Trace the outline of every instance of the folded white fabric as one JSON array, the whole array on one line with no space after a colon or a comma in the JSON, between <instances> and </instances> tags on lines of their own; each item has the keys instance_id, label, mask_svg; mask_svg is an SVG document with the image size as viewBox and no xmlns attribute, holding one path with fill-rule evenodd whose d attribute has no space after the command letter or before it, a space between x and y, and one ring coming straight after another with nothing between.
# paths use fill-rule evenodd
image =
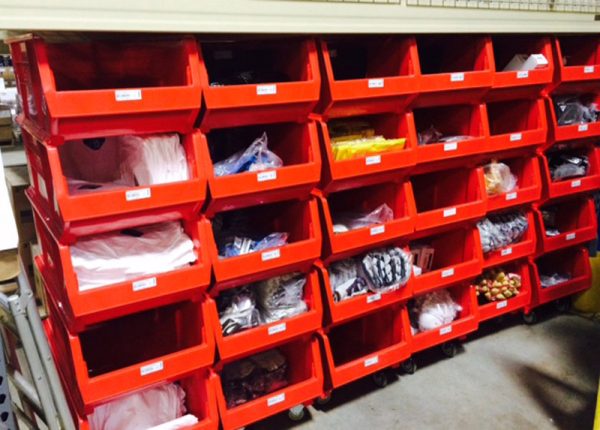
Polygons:
<instances>
[{"instance_id":1,"label":"folded white fabric","mask_svg":"<svg viewBox=\"0 0 600 430\"><path fill-rule=\"evenodd\" d=\"M193 242L187 235L179 222L167 222L118 232L114 232L83 238L70 247L72 264L77 275L80 291L96 288L111 284L122 282L132 278L171 271L189 265L197 260Z\"/></svg>"},{"instance_id":2,"label":"folded white fabric","mask_svg":"<svg viewBox=\"0 0 600 430\"><path fill-rule=\"evenodd\" d=\"M185 414L185 392L178 384L168 383L159 386L153 387L118 398L96 408L92 414L87 417L91 430L145 430L175 420ZM174 429L183 427L163 427L167 429Z\"/></svg>"}]
</instances>

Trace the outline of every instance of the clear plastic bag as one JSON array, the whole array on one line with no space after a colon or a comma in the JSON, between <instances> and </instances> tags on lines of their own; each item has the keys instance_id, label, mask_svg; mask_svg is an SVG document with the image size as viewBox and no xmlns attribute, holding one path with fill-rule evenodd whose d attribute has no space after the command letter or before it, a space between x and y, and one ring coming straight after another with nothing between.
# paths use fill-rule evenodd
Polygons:
<instances>
[{"instance_id":1,"label":"clear plastic bag","mask_svg":"<svg viewBox=\"0 0 600 430\"><path fill-rule=\"evenodd\" d=\"M462 307L453 300L451 294L446 290L438 290L415 298L415 308L414 310L418 317L417 323L418 330L422 332L432 330L450 323L456 319L458 313L462 311Z\"/></svg>"},{"instance_id":2,"label":"clear plastic bag","mask_svg":"<svg viewBox=\"0 0 600 430\"><path fill-rule=\"evenodd\" d=\"M356 296L368 293L367 281L364 277L359 275L360 267L360 263L354 259L346 259L332 264L328 269L328 273L333 296L335 302L339 302Z\"/></svg>"},{"instance_id":3,"label":"clear plastic bag","mask_svg":"<svg viewBox=\"0 0 600 430\"><path fill-rule=\"evenodd\" d=\"M572 278L571 274L565 273L558 273L556 272L549 275L541 274L540 277L540 281L542 288L546 288L550 287L566 282Z\"/></svg>"},{"instance_id":4,"label":"clear plastic bag","mask_svg":"<svg viewBox=\"0 0 600 430\"><path fill-rule=\"evenodd\" d=\"M552 179L552 181L558 181L571 178L584 176L588 174L589 164L589 159L586 155L581 156L565 154L553 154L548 156L548 161Z\"/></svg>"},{"instance_id":5,"label":"clear plastic bag","mask_svg":"<svg viewBox=\"0 0 600 430\"><path fill-rule=\"evenodd\" d=\"M501 194L513 191L517 186L518 180L511 172L509 166L503 163L492 161L492 162L484 166L484 176L487 194L492 195Z\"/></svg>"},{"instance_id":6,"label":"clear plastic bag","mask_svg":"<svg viewBox=\"0 0 600 430\"><path fill-rule=\"evenodd\" d=\"M396 290L405 285L412 274L412 270L411 255L400 248L396 247L391 247L372 251L364 255L361 261L361 268L368 282L369 290L376 293L380 292L384 293Z\"/></svg>"},{"instance_id":7,"label":"clear plastic bag","mask_svg":"<svg viewBox=\"0 0 600 430\"><path fill-rule=\"evenodd\" d=\"M243 255L263 250L265 249L279 247L287 244L288 234L280 232L275 232L257 241L247 237L241 237L235 236L226 240L220 250L220 256L226 258Z\"/></svg>"},{"instance_id":8,"label":"clear plastic bag","mask_svg":"<svg viewBox=\"0 0 600 430\"><path fill-rule=\"evenodd\" d=\"M589 123L598 121L598 107L596 103L589 103L585 104L580 100L579 96L573 95L566 95L564 96L559 96L554 98L554 103L557 121L560 126Z\"/></svg>"},{"instance_id":9,"label":"clear plastic bag","mask_svg":"<svg viewBox=\"0 0 600 430\"><path fill-rule=\"evenodd\" d=\"M418 132L418 145L420 146L439 142L443 135L432 125L430 125L429 128L421 132Z\"/></svg>"},{"instance_id":10,"label":"clear plastic bag","mask_svg":"<svg viewBox=\"0 0 600 430\"><path fill-rule=\"evenodd\" d=\"M394 220L394 211L385 203L368 213L342 213L334 217L334 222L338 231L339 232L358 229L372 225L385 223Z\"/></svg>"},{"instance_id":11,"label":"clear plastic bag","mask_svg":"<svg viewBox=\"0 0 600 430\"><path fill-rule=\"evenodd\" d=\"M261 137L256 139L249 147L244 150L237 152L226 159L218 162L214 164L214 175L218 177L223 176L231 175L248 171L252 172L256 171L260 171L283 166L283 162L281 158L268 149L268 141L267 134L263 133Z\"/></svg>"},{"instance_id":12,"label":"clear plastic bag","mask_svg":"<svg viewBox=\"0 0 600 430\"><path fill-rule=\"evenodd\" d=\"M217 298L217 307L223 335L226 336L251 328L258 326L260 322L260 313L256 306L256 297L253 289L248 286L244 286L236 289L222 291Z\"/></svg>"},{"instance_id":13,"label":"clear plastic bag","mask_svg":"<svg viewBox=\"0 0 600 430\"><path fill-rule=\"evenodd\" d=\"M308 307L304 299L304 288L306 283L306 279L305 275L295 273L274 278L258 283L257 288L258 301L261 311L261 319L262 323L266 324L274 322L301 314L307 311Z\"/></svg>"},{"instance_id":14,"label":"clear plastic bag","mask_svg":"<svg viewBox=\"0 0 600 430\"><path fill-rule=\"evenodd\" d=\"M495 251L520 240L529 228L528 219L523 213L519 212L490 216L476 223L480 234L482 249L484 253Z\"/></svg>"}]
</instances>

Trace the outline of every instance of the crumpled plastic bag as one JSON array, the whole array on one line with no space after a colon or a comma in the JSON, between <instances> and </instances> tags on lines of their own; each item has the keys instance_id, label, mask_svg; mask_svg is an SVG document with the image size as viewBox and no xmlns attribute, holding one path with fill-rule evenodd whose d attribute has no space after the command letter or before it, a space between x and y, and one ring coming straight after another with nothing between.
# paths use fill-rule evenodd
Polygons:
<instances>
[{"instance_id":1,"label":"crumpled plastic bag","mask_svg":"<svg viewBox=\"0 0 600 430\"><path fill-rule=\"evenodd\" d=\"M279 247L287 245L288 233L282 232L276 232L268 235L259 240L254 240L247 237L241 237L235 236L226 240L222 247L220 247L220 257L226 258L238 256L260 251L266 249Z\"/></svg>"},{"instance_id":2,"label":"crumpled plastic bag","mask_svg":"<svg viewBox=\"0 0 600 430\"><path fill-rule=\"evenodd\" d=\"M478 222L477 225L480 235L482 250L486 253L500 249L513 243L518 242L529 228L528 220L524 213L519 212L495 215L491 215Z\"/></svg>"},{"instance_id":3,"label":"crumpled plastic bag","mask_svg":"<svg viewBox=\"0 0 600 430\"><path fill-rule=\"evenodd\" d=\"M217 306L223 335L226 336L239 332L246 329L258 326L260 322L260 314L256 304L256 296L253 289L249 286L246 286L221 292L217 298Z\"/></svg>"},{"instance_id":4,"label":"crumpled plastic bag","mask_svg":"<svg viewBox=\"0 0 600 430\"><path fill-rule=\"evenodd\" d=\"M415 309L418 315L418 329L422 332L435 329L450 323L456 319L458 313L462 311L462 307L453 300L450 294L447 290L439 290L420 296L415 299Z\"/></svg>"},{"instance_id":5,"label":"crumpled plastic bag","mask_svg":"<svg viewBox=\"0 0 600 430\"><path fill-rule=\"evenodd\" d=\"M256 139L249 147L244 150L239 151L224 160L214 163L214 175L218 177L222 176L231 175L248 171L253 172L276 168L283 166L283 162L281 158L268 149L268 141L267 134L263 133L261 137Z\"/></svg>"},{"instance_id":6,"label":"crumpled plastic bag","mask_svg":"<svg viewBox=\"0 0 600 430\"><path fill-rule=\"evenodd\" d=\"M517 186L518 180L511 172L509 166L503 163L494 161L484 166L484 176L487 195L492 195L501 194L513 191Z\"/></svg>"},{"instance_id":7,"label":"crumpled plastic bag","mask_svg":"<svg viewBox=\"0 0 600 430\"><path fill-rule=\"evenodd\" d=\"M281 276L257 283L257 290L258 302L261 309L261 318L263 323L267 324L298 315L307 311L308 307L304 299L304 287L306 283L306 279L305 275L299 274L291 274Z\"/></svg>"},{"instance_id":8,"label":"crumpled plastic bag","mask_svg":"<svg viewBox=\"0 0 600 430\"><path fill-rule=\"evenodd\" d=\"M342 260L334 263L329 266L328 271L329 278L333 296L335 302L339 302L359 295L365 294L369 292L366 279L359 274L360 266L359 260L351 259Z\"/></svg>"},{"instance_id":9,"label":"crumpled plastic bag","mask_svg":"<svg viewBox=\"0 0 600 430\"><path fill-rule=\"evenodd\" d=\"M598 105L595 103L590 103L584 104L577 95L565 95L563 96L558 96L554 98L554 104L558 126L564 126L578 124L584 124L598 121L599 114Z\"/></svg>"},{"instance_id":10,"label":"crumpled plastic bag","mask_svg":"<svg viewBox=\"0 0 600 430\"><path fill-rule=\"evenodd\" d=\"M587 175L589 167L589 160L587 156L583 155L582 156L572 155L561 153L563 154L553 154L548 156L548 161L552 179L552 181L558 181L571 178L584 176Z\"/></svg>"},{"instance_id":11,"label":"crumpled plastic bag","mask_svg":"<svg viewBox=\"0 0 600 430\"><path fill-rule=\"evenodd\" d=\"M384 203L368 213L342 213L334 216L334 223L336 226L334 230L338 232L346 230L353 230L362 228L376 224L381 224L392 221L394 218L394 212L388 205Z\"/></svg>"},{"instance_id":12,"label":"crumpled plastic bag","mask_svg":"<svg viewBox=\"0 0 600 430\"><path fill-rule=\"evenodd\" d=\"M95 408L93 413L88 416L90 430L145 430L163 424L181 417L185 414L185 392L179 385L171 383L149 388L116 399Z\"/></svg>"}]
</instances>

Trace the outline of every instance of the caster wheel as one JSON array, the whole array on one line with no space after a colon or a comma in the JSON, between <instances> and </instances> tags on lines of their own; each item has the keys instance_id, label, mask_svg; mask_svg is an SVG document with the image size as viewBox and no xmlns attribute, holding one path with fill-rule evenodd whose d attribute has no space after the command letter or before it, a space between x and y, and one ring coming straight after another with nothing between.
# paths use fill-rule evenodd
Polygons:
<instances>
[{"instance_id":1,"label":"caster wheel","mask_svg":"<svg viewBox=\"0 0 600 430\"><path fill-rule=\"evenodd\" d=\"M379 372L372 375L372 379L374 383L377 387L382 388L386 387L388 384L388 380L387 375L383 372Z\"/></svg>"},{"instance_id":2,"label":"caster wheel","mask_svg":"<svg viewBox=\"0 0 600 430\"><path fill-rule=\"evenodd\" d=\"M327 394L329 395L322 396L315 399L315 403L319 406L323 406L329 403L331 399L331 394Z\"/></svg>"},{"instance_id":3,"label":"caster wheel","mask_svg":"<svg viewBox=\"0 0 600 430\"><path fill-rule=\"evenodd\" d=\"M288 418L292 421L297 422L303 420L305 415L305 409L303 405L299 405L290 409L288 412Z\"/></svg>"},{"instance_id":4,"label":"caster wheel","mask_svg":"<svg viewBox=\"0 0 600 430\"><path fill-rule=\"evenodd\" d=\"M409 374L413 374L415 373L417 369L417 365L414 359L408 359L401 364L401 368L404 373Z\"/></svg>"},{"instance_id":5,"label":"caster wheel","mask_svg":"<svg viewBox=\"0 0 600 430\"><path fill-rule=\"evenodd\" d=\"M537 321L537 314L533 311L528 314L524 314L523 313L522 318L525 323L525 324L530 325L535 324Z\"/></svg>"},{"instance_id":6,"label":"caster wheel","mask_svg":"<svg viewBox=\"0 0 600 430\"><path fill-rule=\"evenodd\" d=\"M565 313L569 311L571 307L571 302L569 298L565 298L567 299L560 299L555 301L554 303L556 310L562 313Z\"/></svg>"},{"instance_id":7,"label":"caster wheel","mask_svg":"<svg viewBox=\"0 0 600 430\"><path fill-rule=\"evenodd\" d=\"M441 349L443 354L450 358L454 357L457 354L458 350L456 343L452 342L448 342L441 345Z\"/></svg>"}]
</instances>

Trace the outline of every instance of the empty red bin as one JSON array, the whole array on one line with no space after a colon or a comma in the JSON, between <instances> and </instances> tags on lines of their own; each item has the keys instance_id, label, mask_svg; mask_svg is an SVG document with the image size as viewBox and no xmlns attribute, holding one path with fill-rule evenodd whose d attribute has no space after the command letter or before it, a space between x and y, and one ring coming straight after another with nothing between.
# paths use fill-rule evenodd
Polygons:
<instances>
[{"instance_id":1,"label":"empty red bin","mask_svg":"<svg viewBox=\"0 0 600 430\"><path fill-rule=\"evenodd\" d=\"M231 360L273 347L292 339L315 331L320 328L322 324L323 308L321 298L321 292L318 272L316 270L306 273L306 283L304 287L304 300L307 304L308 310L301 314L275 322L258 326L226 336L223 333L216 302L217 296L210 299L208 305L211 324L215 332L215 336L220 358L224 360Z\"/></svg>"},{"instance_id":2,"label":"empty red bin","mask_svg":"<svg viewBox=\"0 0 600 430\"><path fill-rule=\"evenodd\" d=\"M489 133L485 108L484 104L463 104L459 105L452 105L418 108L413 111L415 131L418 145L416 151L418 164L437 162L482 153L489 150ZM432 134L434 137L425 137Z\"/></svg>"},{"instance_id":3,"label":"empty red bin","mask_svg":"<svg viewBox=\"0 0 600 430\"><path fill-rule=\"evenodd\" d=\"M320 200L326 235L325 248L324 254L327 259L332 255L343 255L349 252L365 250L379 244L390 242L413 232L416 212L410 181L404 182L390 182L332 193L327 196L320 196ZM354 229L344 224L359 217L363 218L369 214L379 209L384 205L393 212L393 220L378 222L376 218L366 219L359 222L371 224ZM335 232L343 226L347 231Z\"/></svg>"},{"instance_id":4,"label":"empty red bin","mask_svg":"<svg viewBox=\"0 0 600 430\"><path fill-rule=\"evenodd\" d=\"M518 242L513 243L502 248L483 254L483 265L484 269L494 266L496 266L522 258L534 255L536 251L537 242L536 227L536 216L532 210L527 210L526 215L528 222L528 228Z\"/></svg>"},{"instance_id":5,"label":"empty red bin","mask_svg":"<svg viewBox=\"0 0 600 430\"><path fill-rule=\"evenodd\" d=\"M533 293L532 298L531 308L580 292L590 287L592 282L592 276L587 247L576 247L574 248L567 248L541 256L535 260L532 266L532 288ZM541 276L545 275L550 276L555 273L568 275L569 279L551 286L543 287L541 283Z\"/></svg>"},{"instance_id":6,"label":"empty red bin","mask_svg":"<svg viewBox=\"0 0 600 430\"><path fill-rule=\"evenodd\" d=\"M559 70L559 77L561 82L595 80L600 79L600 37L594 34L590 35L566 35L554 37L557 55L557 62Z\"/></svg>"},{"instance_id":7,"label":"empty red bin","mask_svg":"<svg viewBox=\"0 0 600 430\"><path fill-rule=\"evenodd\" d=\"M547 128L545 104L543 98L537 99L529 99L513 100L498 102L494 102L486 104L490 133L490 150L495 152L515 148L540 145L546 142L547 138Z\"/></svg>"},{"instance_id":8,"label":"empty red bin","mask_svg":"<svg viewBox=\"0 0 600 430\"><path fill-rule=\"evenodd\" d=\"M326 389L335 389L356 380L387 368L396 366L410 357L410 328L405 306L397 304L379 310L375 312L329 328L320 334L324 348L325 358L329 376L329 385Z\"/></svg>"},{"instance_id":9,"label":"empty red bin","mask_svg":"<svg viewBox=\"0 0 600 430\"><path fill-rule=\"evenodd\" d=\"M477 330L479 323L479 313L475 291L474 287L467 284L459 284L447 289L455 303L459 304L462 308L455 320L450 323L435 329L422 332L416 331L412 334L410 341L412 354L447 342L454 339L461 338L472 332Z\"/></svg>"},{"instance_id":10,"label":"empty red bin","mask_svg":"<svg viewBox=\"0 0 600 430\"><path fill-rule=\"evenodd\" d=\"M31 187L27 192L28 197L44 216L53 235L63 243L73 243L78 237L137 225L195 217L206 197L206 179L200 152L200 133L194 132L180 137L188 161L189 180L146 186L116 186L98 191L88 191L97 185L87 184L69 186L69 178L76 180L80 169L105 170L110 166L115 172L106 172L106 177L119 176L120 157L117 153L117 142L113 140L102 140L103 144L115 150L112 159L97 159L97 164L93 163L93 154L89 151L83 160L84 142L79 140L66 141L43 134L39 137L35 131L40 131L32 122L25 120L22 134L31 173ZM75 186L87 190L82 192L74 191ZM55 143L59 140L64 142L59 146Z\"/></svg>"},{"instance_id":11,"label":"empty red bin","mask_svg":"<svg viewBox=\"0 0 600 430\"><path fill-rule=\"evenodd\" d=\"M421 72L420 81L420 94L416 101L418 106L436 105L454 103L459 99L464 101L482 96L493 84L493 51L491 41L488 36L460 35L421 35L416 37ZM454 90L464 90L459 93Z\"/></svg>"},{"instance_id":12,"label":"empty red bin","mask_svg":"<svg viewBox=\"0 0 600 430\"><path fill-rule=\"evenodd\" d=\"M281 389L232 408L228 407L221 381L220 372L223 362L219 363L213 376L216 386L217 400L223 430L230 430L238 429L297 406L310 404L313 400L322 395L324 379L320 350L318 341L312 334L288 342L278 347L279 351L287 358L287 371L288 385Z\"/></svg>"},{"instance_id":13,"label":"empty red bin","mask_svg":"<svg viewBox=\"0 0 600 430\"><path fill-rule=\"evenodd\" d=\"M598 149L594 147L591 143L582 142L578 143L570 143L562 145L556 145L544 153L540 158L543 173L545 188L545 194L548 199L570 196L576 193L584 193L594 191L600 188L600 163ZM587 173L583 176L579 176L553 180L550 168L550 160L560 154L578 156L585 156L588 160L588 168Z\"/></svg>"},{"instance_id":14,"label":"empty red bin","mask_svg":"<svg viewBox=\"0 0 600 430\"><path fill-rule=\"evenodd\" d=\"M477 230L472 226L467 226L462 228L424 237L411 241L410 247L413 254L418 248L430 254L430 267L421 267L423 273L414 277L413 286L415 295L428 292L467 279L481 273L482 265L482 257ZM415 260L413 264L419 264Z\"/></svg>"},{"instance_id":15,"label":"empty red bin","mask_svg":"<svg viewBox=\"0 0 600 430\"><path fill-rule=\"evenodd\" d=\"M33 35L24 35L9 40L19 91L23 99L23 107L25 115L48 133L72 139L114 134L133 134L175 131L181 133L187 133L191 131L199 111L201 102L200 65L196 43L192 38L170 38L148 41L124 41L123 38L55 43Z\"/></svg>"},{"instance_id":16,"label":"empty red bin","mask_svg":"<svg viewBox=\"0 0 600 430\"><path fill-rule=\"evenodd\" d=\"M545 253L559 249L594 240L597 234L597 225L596 214L593 199L580 196L579 198L548 202L536 209L536 214L538 230L538 251ZM551 230L556 230L552 233L548 234Z\"/></svg>"},{"instance_id":17,"label":"empty red bin","mask_svg":"<svg viewBox=\"0 0 600 430\"><path fill-rule=\"evenodd\" d=\"M531 301L531 280L530 267L527 260L522 260L508 265L499 266L491 269L503 270L505 274L513 273L521 276L521 287L517 295L508 299L495 301L490 302L484 299L482 295L479 296L479 315L480 321L484 321L490 319L528 307Z\"/></svg>"},{"instance_id":18,"label":"empty red bin","mask_svg":"<svg viewBox=\"0 0 600 430\"><path fill-rule=\"evenodd\" d=\"M412 113L382 113L377 114L328 120L320 123L322 136L322 149L324 168L323 167L321 190L329 192L361 186L393 179L416 164L416 135L413 131L412 123L413 119ZM371 127L375 135L380 135L387 139L398 139L402 138L406 140L403 149L371 154L354 158L345 158L336 160L332 147L333 141L332 130L347 122L364 122Z\"/></svg>"},{"instance_id":19,"label":"empty red bin","mask_svg":"<svg viewBox=\"0 0 600 430\"><path fill-rule=\"evenodd\" d=\"M322 76L325 81L319 111L329 118L399 110L411 100L413 94L418 94L418 55L414 37L393 35L395 36L366 35L362 36L331 36L319 41L322 58Z\"/></svg>"},{"instance_id":20,"label":"empty red bin","mask_svg":"<svg viewBox=\"0 0 600 430\"><path fill-rule=\"evenodd\" d=\"M214 361L214 340L207 315L206 300L193 300L180 302L115 319L92 326L77 335L69 333L63 324L61 312L53 296L49 294L51 334L50 339L53 346L54 358L65 380L70 386L77 409L82 415L90 413L94 407L125 394L164 382L181 379L191 374L197 369L209 366Z\"/></svg>"},{"instance_id":21,"label":"empty red bin","mask_svg":"<svg viewBox=\"0 0 600 430\"><path fill-rule=\"evenodd\" d=\"M484 215L486 210L484 178L481 169L475 168L457 168L455 169L443 170L431 173L412 176L411 180L416 204L417 216L415 228L417 232L437 230L461 222L478 218Z\"/></svg>"},{"instance_id":22,"label":"empty red bin","mask_svg":"<svg viewBox=\"0 0 600 430\"><path fill-rule=\"evenodd\" d=\"M557 141L574 140L588 138L592 138L600 136L600 121L592 122L586 122L563 125L559 125L555 103L561 97L574 95L585 105L596 103L600 103L600 93L596 85L592 84L567 84L562 85L547 98L547 103L552 127L551 140Z\"/></svg>"},{"instance_id":23,"label":"empty red bin","mask_svg":"<svg viewBox=\"0 0 600 430\"><path fill-rule=\"evenodd\" d=\"M200 77L206 109L202 119L201 127L205 132L213 128L232 127L250 124L273 122L305 121L319 100L321 80L320 76L318 54L314 40L296 37L287 39L220 41L200 41L201 59Z\"/></svg>"},{"instance_id":24,"label":"empty red bin","mask_svg":"<svg viewBox=\"0 0 600 430\"><path fill-rule=\"evenodd\" d=\"M209 252L207 248L208 224L206 220L184 222L184 230L194 243L197 260L190 266L163 273L133 278L126 281L95 288L81 289L71 259L70 246L58 243L51 235L38 213L34 210L34 217L38 239L42 250L44 267L42 274L49 288L53 290L56 298L62 304L61 308L70 330L76 332L83 330L86 326L134 312L174 302L185 298L198 297L207 288L210 281L210 271Z\"/></svg>"},{"instance_id":25,"label":"empty red bin","mask_svg":"<svg viewBox=\"0 0 600 430\"><path fill-rule=\"evenodd\" d=\"M295 271L306 272L320 255L322 240L318 208L316 200L312 198L303 200L294 200L252 207L239 210L219 213L212 221L213 234L209 236L209 251L217 289L221 289L254 281L260 278L268 278ZM229 257L219 256L219 237L225 241L232 236L226 231L227 225L252 231L263 231L263 237L273 233L287 233L287 244L241 255ZM226 229L221 233L220 228ZM243 220L239 224L237 220Z\"/></svg>"},{"instance_id":26,"label":"empty red bin","mask_svg":"<svg viewBox=\"0 0 600 430\"><path fill-rule=\"evenodd\" d=\"M215 212L245 207L275 201L306 197L319 182L321 171L321 160L317 127L313 121L301 123L288 123L266 124L224 129L214 129L202 137L203 157L211 195L211 199L206 212L211 215ZM283 162L283 167L254 172L246 172L221 176L215 176L215 163L222 162L236 152L244 150L263 135L267 138L269 150L274 152Z\"/></svg>"},{"instance_id":27,"label":"empty red bin","mask_svg":"<svg viewBox=\"0 0 600 430\"><path fill-rule=\"evenodd\" d=\"M492 89L493 93L502 92L505 99L510 96L509 92L523 94L537 94L552 82L554 70L553 41L548 37L541 35L495 35L491 37L494 55L495 70ZM531 70L504 70L515 56L524 54L528 57L535 54L542 54L548 63Z\"/></svg>"},{"instance_id":28,"label":"empty red bin","mask_svg":"<svg viewBox=\"0 0 600 430\"><path fill-rule=\"evenodd\" d=\"M492 159L487 159L486 164L490 162L495 161L505 164L509 167L511 174L515 176L517 181L516 187L514 190L498 194L486 195L487 199L487 211L490 212L513 207L520 206L539 200L542 194L542 183L538 159L532 154L511 154L501 155Z\"/></svg>"}]
</instances>

